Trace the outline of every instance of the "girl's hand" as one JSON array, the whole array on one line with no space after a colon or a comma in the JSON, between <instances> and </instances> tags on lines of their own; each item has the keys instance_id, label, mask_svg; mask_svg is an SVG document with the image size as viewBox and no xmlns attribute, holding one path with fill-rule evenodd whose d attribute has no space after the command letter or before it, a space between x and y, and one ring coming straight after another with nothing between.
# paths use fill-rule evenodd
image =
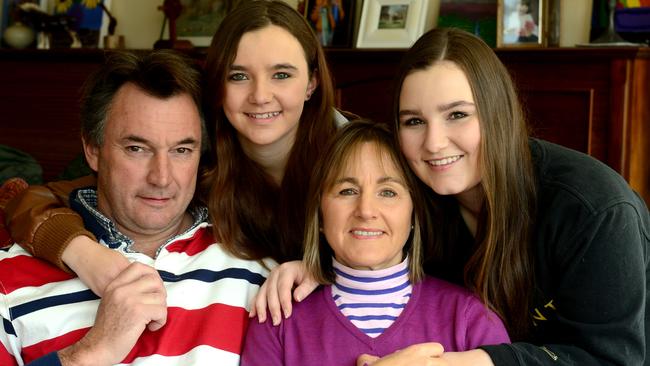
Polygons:
<instances>
[{"instance_id":1,"label":"girl's hand","mask_svg":"<svg viewBox=\"0 0 650 366\"><path fill-rule=\"evenodd\" d=\"M357 359L357 366L408 366L412 365L423 366L448 366L452 365L443 358L444 350L441 344L433 342L413 345L381 358L375 356L364 354Z\"/></svg>"},{"instance_id":2,"label":"girl's hand","mask_svg":"<svg viewBox=\"0 0 650 366\"><path fill-rule=\"evenodd\" d=\"M87 236L81 235L71 240L62 254L62 261L74 271L84 284L90 288L98 296L103 297L106 286L110 283L125 269L131 264L125 256L118 252L110 249L94 241Z\"/></svg>"},{"instance_id":3,"label":"girl's hand","mask_svg":"<svg viewBox=\"0 0 650 366\"><path fill-rule=\"evenodd\" d=\"M298 285L293 292L294 301L299 302L312 292L319 285L316 281L308 275L304 264L300 261L290 261L282 264L273 269L264 283L253 301L249 315L251 318L257 315L260 323L266 321L267 309L267 305L274 325L279 325L283 312L286 319L291 315L292 307L292 302L291 297L293 286Z\"/></svg>"}]
</instances>

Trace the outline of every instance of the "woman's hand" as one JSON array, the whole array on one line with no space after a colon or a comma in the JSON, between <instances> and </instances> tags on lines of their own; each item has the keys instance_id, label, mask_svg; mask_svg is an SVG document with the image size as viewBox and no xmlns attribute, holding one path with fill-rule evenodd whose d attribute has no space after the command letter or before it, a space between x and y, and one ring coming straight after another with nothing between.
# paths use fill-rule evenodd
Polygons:
<instances>
[{"instance_id":1,"label":"woman's hand","mask_svg":"<svg viewBox=\"0 0 650 366\"><path fill-rule=\"evenodd\" d=\"M453 364L447 362L442 356L444 355L444 349L440 343L431 342L413 345L381 358L375 356L364 354L357 359L357 366L409 366L413 365L420 366L449 366Z\"/></svg>"},{"instance_id":2,"label":"woman's hand","mask_svg":"<svg viewBox=\"0 0 650 366\"><path fill-rule=\"evenodd\" d=\"M128 267L130 263L125 256L98 243L86 236L82 235L72 239L62 254L62 261L74 271L84 284L90 288L98 296L103 297L106 286L114 280L122 271Z\"/></svg>"},{"instance_id":3,"label":"woman's hand","mask_svg":"<svg viewBox=\"0 0 650 366\"><path fill-rule=\"evenodd\" d=\"M286 319L291 315L292 307L292 300L291 298L293 285L298 285L293 292L294 301L299 302L312 292L319 285L316 281L308 275L304 264L300 261L290 261L282 264L273 269L264 283L261 287L253 302L249 316L250 317L257 315L260 323L266 321L267 305L274 325L279 325L283 312Z\"/></svg>"}]
</instances>

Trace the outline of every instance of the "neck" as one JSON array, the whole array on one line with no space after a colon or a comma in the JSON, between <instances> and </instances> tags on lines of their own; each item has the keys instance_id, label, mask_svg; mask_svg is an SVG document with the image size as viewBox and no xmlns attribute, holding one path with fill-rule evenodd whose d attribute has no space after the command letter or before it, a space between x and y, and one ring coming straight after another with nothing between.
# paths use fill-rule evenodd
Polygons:
<instances>
[{"instance_id":1,"label":"neck","mask_svg":"<svg viewBox=\"0 0 650 366\"><path fill-rule=\"evenodd\" d=\"M476 186L455 196L459 204L462 217L473 236L477 235L476 234L478 218L485 199L481 184L477 184Z\"/></svg>"},{"instance_id":2,"label":"neck","mask_svg":"<svg viewBox=\"0 0 650 366\"><path fill-rule=\"evenodd\" d=\"M252 160L261 166L265 173L269 175L278 186L282 183L283 178L291 149L294 143L288 144L282 144L280 147L272 144L263 146L247 144L242 141L242 148L245 154Z\"/></svg>"},{"instance_id":3,"label":"neck","mask_svg":"<svg viewBox=\"0 0 650 366\"><path fill-rule=\"evenodd\" d=\"M155 258L156 253L161 246L170 239L182 233L190 227L193 221L191 215L187 213L185 213L176 225L172 225L168 228L162 231L154 233L142 233L129 231L123 228L119 228L122 233L130 238L134 241L133 248L136 251L144 254L152 258Z\"/></svg>"}]
</instances>

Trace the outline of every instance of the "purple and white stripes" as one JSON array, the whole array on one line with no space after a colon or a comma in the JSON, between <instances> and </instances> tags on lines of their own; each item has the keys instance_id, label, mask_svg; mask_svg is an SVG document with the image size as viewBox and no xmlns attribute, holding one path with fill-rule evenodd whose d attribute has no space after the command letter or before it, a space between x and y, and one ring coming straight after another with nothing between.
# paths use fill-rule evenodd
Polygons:
<instances>
[{"instance_id":1,"label":"purple and white stripes","mask_svg":"<svg viewBox=\"0 0 650 366\"><path fill-rule=\"evenodd\" d=\"M401 313L410 298L412 287L409 280L408 263L408 257L399 264L385 269L373 271L369 270L357 270L347 267L333 259L333 267L336 274L335 282L332 286L332 295L338 309L359 329L371 337L377 337L390 327Z\"/></svg>"}]
</instances>

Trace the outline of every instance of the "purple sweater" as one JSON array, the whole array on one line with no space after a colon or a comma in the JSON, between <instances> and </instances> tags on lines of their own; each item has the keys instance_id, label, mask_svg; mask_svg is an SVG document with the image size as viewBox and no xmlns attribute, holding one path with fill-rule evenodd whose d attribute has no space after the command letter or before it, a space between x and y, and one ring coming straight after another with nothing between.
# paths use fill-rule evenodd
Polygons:
<instances>
[{"instance_id":1,"label":"purple sweater","mask_svg":"<svg viewBox=\"0 0 650 366\"><path fill-rule=\"evenodd\" d=\"M300 303L294 303L293 315L275 328L270 321L260 324L255 320L250 322L240 365L319 365L354 366L358 356L364 353L383 356L413 344L433 341L441 343L446 351L462 351L476 348L481 345L509 343L509 338L504 326L498 316L489 310L468 290L441 280L428 277L413 287L411 298L404 310L394 323L378 337L372 338L363 333L344 317L333 301L330 286L321 287Z\"/></svg>"}]
</instances>

